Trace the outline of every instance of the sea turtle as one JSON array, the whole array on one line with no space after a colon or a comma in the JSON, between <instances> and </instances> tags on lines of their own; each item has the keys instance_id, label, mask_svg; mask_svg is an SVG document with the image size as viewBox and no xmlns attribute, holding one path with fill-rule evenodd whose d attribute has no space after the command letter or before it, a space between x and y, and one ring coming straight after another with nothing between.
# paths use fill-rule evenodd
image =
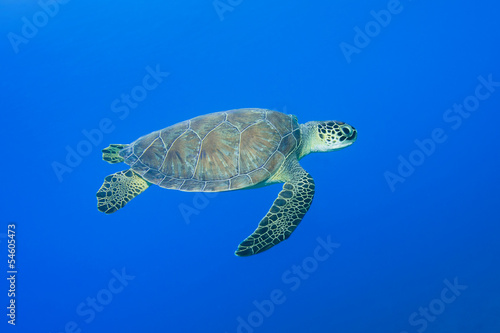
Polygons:
<instances>
[{"instance_id":1,"label":"sea turtle","mask_svg":"<svg viewBox=\"0 0 500 333\"><path fill-rule=\"evenodd\" d=\"M357 132L351 125L338 121L315 121L299 124L296 116L265 109L247 108L207 114L171 126L144 136L129 144L113 144L102 150L104 160L110 163L126 162L130 169L107 176L97 194L98 210L107 214L115 212L136 196L153 184L169 189L197 192L218 192L261 187L276 183L284 183L283 188L267 214L260 222L256 230L240 244L235 254L239 256L248 256L262 252L288 238L298 225L310 207L315 191L314 179L298 164L301 158L313 152L327 152L344 148L352 144L357 139Z\"/></svg>"}]
</instances>

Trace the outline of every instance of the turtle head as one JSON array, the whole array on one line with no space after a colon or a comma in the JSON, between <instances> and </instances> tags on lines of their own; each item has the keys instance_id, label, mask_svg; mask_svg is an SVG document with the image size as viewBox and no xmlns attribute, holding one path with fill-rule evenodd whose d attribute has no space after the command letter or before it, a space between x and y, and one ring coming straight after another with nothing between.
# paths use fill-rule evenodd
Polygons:
<instances>
[{"instance_id":1,"label":"turtle head","mask_svg":"<svg viewBox=\"0 0 500 333\"><path fill-rule=\"evenodd\" d=\"M328 152L342 149L349 146L357 140L357 132L355 128L341 121L313 121L305 124L301 125L301 129L303 140L303 146L300 154L300 158L312 152Z\"/></svg>"}]
</instances>

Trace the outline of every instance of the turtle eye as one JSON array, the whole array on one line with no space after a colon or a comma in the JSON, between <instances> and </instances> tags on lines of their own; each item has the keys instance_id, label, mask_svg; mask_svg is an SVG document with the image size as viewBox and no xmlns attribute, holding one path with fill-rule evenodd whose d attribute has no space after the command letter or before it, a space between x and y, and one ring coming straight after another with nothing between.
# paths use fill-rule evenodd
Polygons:
<instances>
[{"instance_id":1,"label":"turtle eye","mask_svg":"<svg viewBox=\"0 0 500 333\"><path fill-rule=\"evenodd\" d=\"M348 136L351 134L351 130L347 127L343 127L342 130L345 135Z\"/></svg>"}]
</instances>

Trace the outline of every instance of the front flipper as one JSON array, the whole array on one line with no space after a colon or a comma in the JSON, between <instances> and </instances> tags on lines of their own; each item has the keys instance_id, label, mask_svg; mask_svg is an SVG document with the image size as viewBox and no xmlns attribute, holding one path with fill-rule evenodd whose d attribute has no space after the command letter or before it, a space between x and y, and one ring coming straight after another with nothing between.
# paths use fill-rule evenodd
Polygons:
<instances>
[{"instance_id":1,"label":"front flipper","mask_svg":"<svg viewBox=\"0 0 500 333\"><path fill-rule=\"evenodd\" d=\"M283 186L283 188L269 211L259 224L256 230L239 245L238 250L234 253L238 256L250 256L267 250L282 241L288 238L298 225L308 210L312 202L315 190L313 178L296 162L292 170L289 171L289 179Z\"/></svg>"}]
</instances>

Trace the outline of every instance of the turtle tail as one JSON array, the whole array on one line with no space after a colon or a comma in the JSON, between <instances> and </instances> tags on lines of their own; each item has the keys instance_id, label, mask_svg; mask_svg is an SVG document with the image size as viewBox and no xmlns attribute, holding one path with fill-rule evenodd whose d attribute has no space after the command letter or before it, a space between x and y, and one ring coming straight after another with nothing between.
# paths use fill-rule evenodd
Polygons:
<instances>
[{"instance_id":1,"label":"turtle tail","mask_svg":"<svg viewBox=\"0 0 500 333\"><path fill-rule=\"evenodd\" d=\"M122 162L124 161L124 158L119 155L120 151L129 145L119 144L112 144L106 148L102 150L103 156L103 160L108 162L112 164Z\"/></svg>"}]
</instances>

